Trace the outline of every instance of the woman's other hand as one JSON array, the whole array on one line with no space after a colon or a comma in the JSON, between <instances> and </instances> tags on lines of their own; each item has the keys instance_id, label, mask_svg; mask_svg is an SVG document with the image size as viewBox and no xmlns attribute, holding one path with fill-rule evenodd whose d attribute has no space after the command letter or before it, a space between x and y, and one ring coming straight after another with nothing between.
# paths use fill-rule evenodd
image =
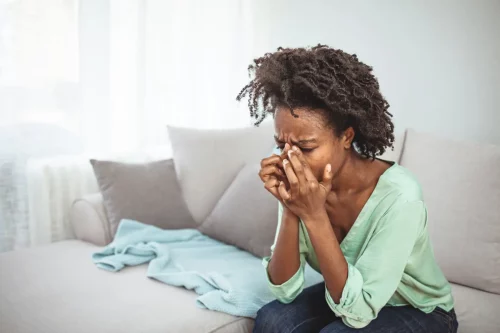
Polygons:
<instances>
[{"instance_id":1,"label":"woman's other hand","mask_svg":"<svg viewBox=\"0 0 500 333\"><path fill-rule=\"evenodd\" d=\"M293 149L288 150L288 159L283 160L283 168L289 183L289 188L284 182L280 182L278 187L279 197L286 207L303 220L315 216L315 214L321 214L324 210L327 196L331 189L332 183L332 173L330 164L326 165L321 182L316 179L302 153L298 147L294 146Z\"/></svg>"},{"instance_id":2,"label":"woman's other hand","mask_svg":"<svg viewBox=\"0 0 500 333\"><path fill-rule=\"evenodd\" d=\"M261 168L259 172L259 176L263 182L266 189L278 200L283 203L282 199L279 193L278 188L280 181L284 183L285 188L289 189L289 184L285 172L283 168L283 160L287 157L287 153L290 148L288 144L286 144L285 147L280 155L273 154L272 156L262 159L261 164Z\"/></svg>"}]
</instances>

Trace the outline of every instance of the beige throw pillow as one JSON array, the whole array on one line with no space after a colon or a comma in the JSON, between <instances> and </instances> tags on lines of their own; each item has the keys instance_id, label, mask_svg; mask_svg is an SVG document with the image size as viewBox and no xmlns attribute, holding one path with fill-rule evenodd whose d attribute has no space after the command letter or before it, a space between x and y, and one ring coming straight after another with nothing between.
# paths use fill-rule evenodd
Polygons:
<instances>
[{"instance_id":1,"label":"beige throw pillow","mask_svg":"<svg viewBox=\"0 0 500 333\"><path fill-rule=\"evenodd\" d=\"M179 181L184 197L189 209L197 223L201 224L211 212L224 192L235 178L239 170L247 163L255 163L268 156L274 144L274 132L273 121L254 127L220 130L211 130L180 128L169 126L168 131Z\"/></svg>"},{"instance_id":2,"label":"beige throw pillow","mask_svg":"<svg viewBox=\"0 0 500 333\"><path fill-rule=\"evenodd\" d=\"M264 187L258 175L260 164L251 164L245 166L238 174L233 182L223 195L210 215L200 227L199 230L210 237L241 248L259 257L270 256L270 247L273 242L277 226L278 212L278 202Z\"/></svg>"}]
</instances>

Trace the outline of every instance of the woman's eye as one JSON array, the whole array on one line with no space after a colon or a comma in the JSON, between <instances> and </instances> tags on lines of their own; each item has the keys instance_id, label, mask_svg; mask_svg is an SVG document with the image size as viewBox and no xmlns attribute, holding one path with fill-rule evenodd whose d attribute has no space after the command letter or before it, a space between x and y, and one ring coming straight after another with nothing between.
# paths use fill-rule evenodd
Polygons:
<instances>
[{"instance_id":1,"label":"woman's eye","mask_svg":"<svg viewBox=\"0 0 500 333\"><path fill-rule=\"evenodd\" d=\"M303 152L311 152L316 148L301 148L299 149ZM281 152L283 152L284 148L284 146L280 146L276 145L275 148L276 149L280 151Z\"/></svg>"}]
</instances>

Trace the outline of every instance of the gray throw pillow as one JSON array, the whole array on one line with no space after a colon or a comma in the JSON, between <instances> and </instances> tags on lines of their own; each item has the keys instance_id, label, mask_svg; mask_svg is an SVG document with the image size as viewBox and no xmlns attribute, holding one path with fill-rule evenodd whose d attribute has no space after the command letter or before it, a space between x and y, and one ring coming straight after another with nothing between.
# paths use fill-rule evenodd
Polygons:
<instances>
[{"instance_id":1,"label":"gray throw pillow","mask_svg":"<svg viewBox=\"0 0 500 333\"><path fill-rule=\"evenodd\" d=\"M199 228L201 232L213 238L238 247L247 251L259 257L270 256L270 248L273 243L277 226L278 212L278 202L264 187L258 175L260 164L247 164L238 174L235 179L223 195L209 216Z\"/></svg>"},{"instance_id":2,"label":"gray throw pillow","mask_svg":"<svg viewBox=\"0 0 500 333\"><path fill-rule=\"evenodd\" d=\"M111 238L113 237L121 220L130 219L162 228L167 229L193 228L197 227L183 199L176 175L173 159L142 163L127 163L108 161L100 161L92 159L91 161L103 199L104 206L110 223Z\"/></svg>"}]
</instances>

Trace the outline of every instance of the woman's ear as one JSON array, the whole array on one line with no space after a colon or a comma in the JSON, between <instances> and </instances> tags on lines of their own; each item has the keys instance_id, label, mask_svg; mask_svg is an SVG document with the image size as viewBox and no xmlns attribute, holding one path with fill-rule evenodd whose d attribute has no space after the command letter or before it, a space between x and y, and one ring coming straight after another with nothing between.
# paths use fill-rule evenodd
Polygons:
<instances>
[{"instance_id":1,"label":"woman's ear","mask_svg":"<svg viewBox=\"0 0 500 333\"><path fill-rule=\"evenodd\" d=\"M355 133L352 127L348 127L343 133L342 138L342 144L345 149L350 149L352 145L353 140L355 135Z\"/></svg>"}]
</instances>

